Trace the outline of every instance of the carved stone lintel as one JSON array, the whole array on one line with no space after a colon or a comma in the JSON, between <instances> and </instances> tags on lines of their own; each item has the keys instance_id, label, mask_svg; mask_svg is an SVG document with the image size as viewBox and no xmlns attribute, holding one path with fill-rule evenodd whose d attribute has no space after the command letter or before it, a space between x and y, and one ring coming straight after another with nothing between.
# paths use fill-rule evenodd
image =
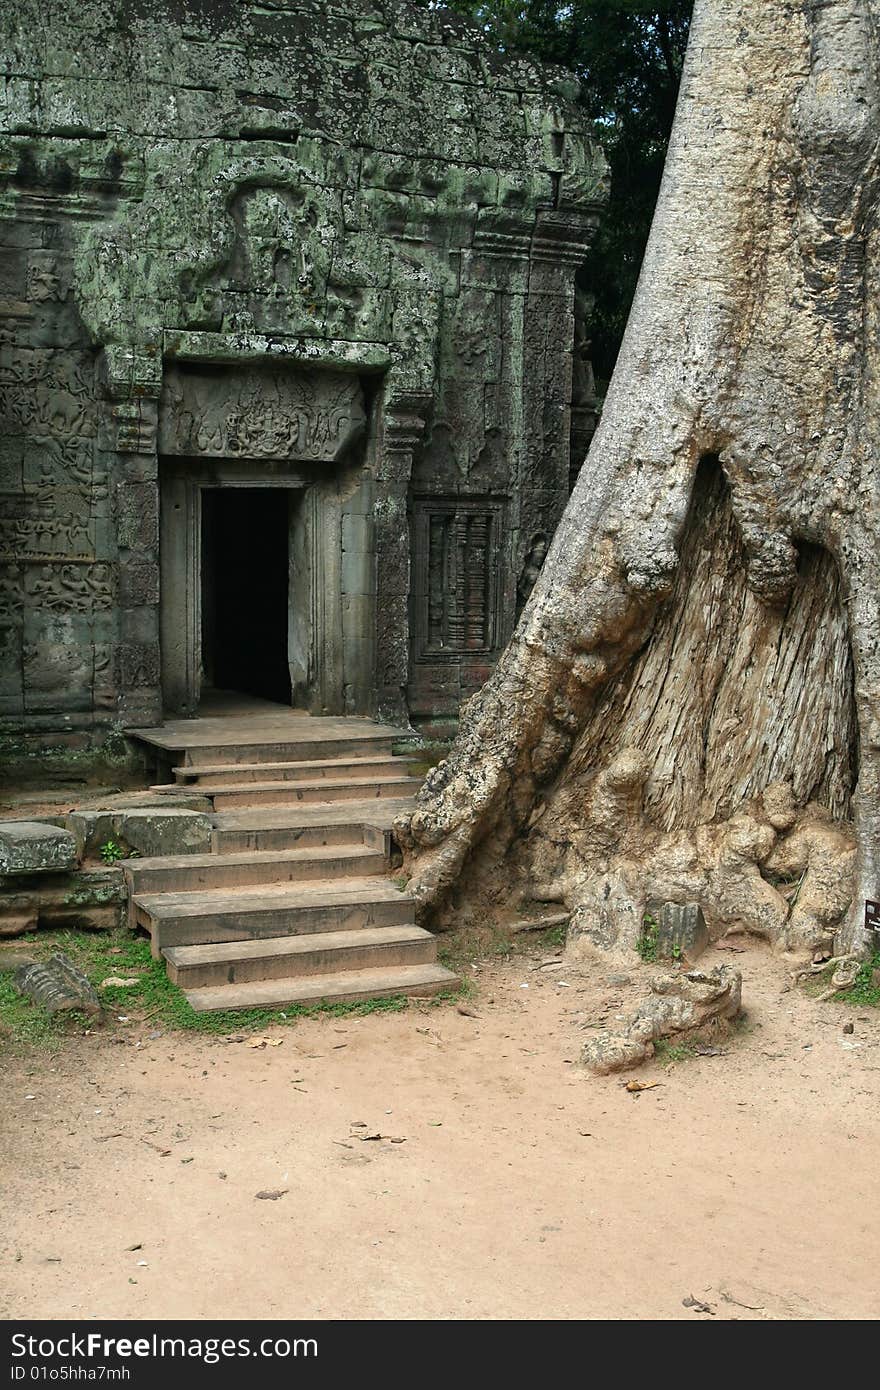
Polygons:
<instances>
[{"instance_id":1,"label":"carved stone lintel","mask_svg":"<svg viewBox=\"0 0 880 1390\"><path fill-rule=\"evenodd\" d=\"M359 378L355 374L305 371L267 364L245 368L228 374L193 367L187 370L173 368L167 372L160 413L159 444L163 455L207 455L220 458L260 458L334 463L346 454L362 435L367 420Z\"/></svg>"}]
</instances>

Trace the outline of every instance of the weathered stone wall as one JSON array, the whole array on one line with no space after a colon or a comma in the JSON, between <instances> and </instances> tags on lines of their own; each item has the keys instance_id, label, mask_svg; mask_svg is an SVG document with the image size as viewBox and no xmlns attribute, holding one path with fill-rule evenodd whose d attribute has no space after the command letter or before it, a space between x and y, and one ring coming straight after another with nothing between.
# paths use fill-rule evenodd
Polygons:
<instances>
[{"instance_id":1,"label":"weathered stone wall","mask_svg":"<svg viewBox=\"0 0 880 1390\"><path fill-rule=\"evenodd\" d=\"M325 485L341 555L334 569L346 669L326 701L347 708L426 717L455 714L460 698L480 683L512 627L518 599L568 496L575 278L605 195L605 161L587 139L571 77L493 53L476 30L453 16L380 0L233 0L21 0L0 18L6 90L0 125L0 716L15 735L87 739L116 722L147 725L161 717L158 416L170 366L222 363L232 371L348 372L359 378L370 410L365 443ZM281 462L298 459L295 439L278 429Z\"/></svg>"}]
</instances>

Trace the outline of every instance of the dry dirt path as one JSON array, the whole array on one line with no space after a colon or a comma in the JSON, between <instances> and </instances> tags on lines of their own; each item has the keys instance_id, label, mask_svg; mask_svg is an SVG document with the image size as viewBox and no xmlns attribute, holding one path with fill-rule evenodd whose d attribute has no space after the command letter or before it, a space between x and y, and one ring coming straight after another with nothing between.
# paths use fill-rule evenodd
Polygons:
<instances>
[{"instance_id":1,"label":"dry dirt path","mask_svg":"<svg viewBox=\"0 0 880 1390\"><path fill-rule=\"evenodd\" d=\"M619 1077L591 1078L574 1064L587 1020L632 991L525 957L480 969L470 1018L450 1004L359 1018L315 1019L270 1032L278 1047L180 1034L149 1038L149 1026L69 1040L60 1054L6 1055L3 1095L2 1315L6 1317L491 1319L870 1318L880 1313L876 1272L880 1219L876 1179L880 1116L880 1018L783 991L784 969L760 948L731 958L744 968L748 1026L721 1055L642 1067L638 1078L663 1084L634 1098ZM256 1199L256 1192L287 1189L278 1200ZM713 1312L683 1306L691 1294Z\"/></svg>"}]
</instances>

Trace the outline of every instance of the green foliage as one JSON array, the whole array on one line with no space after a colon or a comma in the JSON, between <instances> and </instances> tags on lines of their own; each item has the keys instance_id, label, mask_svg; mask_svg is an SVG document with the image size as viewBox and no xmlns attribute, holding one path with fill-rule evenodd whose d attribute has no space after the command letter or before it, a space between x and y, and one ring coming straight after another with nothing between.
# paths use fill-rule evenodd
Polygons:
<instances>
[{"instance_id":1,"label":"green foliage","mask_svg":"<svg viewBox=\"0 0 880 1390\"><path fill-rule=\"evenodd\" d=\"M654 1045L654 1054L657 1061L668 1064L677 1063L692 1058L697 1055L693 1046L687 1042L672 1043L665 1039L658 1039Z\"/></svg>"},{"instance_id":2,"label":"green foliage","mask_svg":"<svg viewBox=\"0 0 880 1390\"><path fill-rule=\"evenodd\" d=\"M551 0L447 0L446 7L475 19L501 50L522 52L543 61L561 64L575 72L584 86L582 100L611 167L611 201L583 276L583 287L597 296L591 329L594 368L601 388L611 375L630 308L659 189L689 29L692 0L572 0L567 5ZM434 8L433 0L421 1Z\"/></svg>"},{"instance_id":3,"label":"green foliage","mask_svg":"<svg viewBox=\"0 0 880 1390\"><path fill-rule=\"evenodd\" d=\"M100 850L100 855L103 862L108 865L114 864L125 857L125 852L122 846L118 842L111 838L101 845Z\"/></svg>"},{"instance_id":4,"label":"green foliage","mask_svg":"<svg viewBox=\"0 0 880 1390\"><path fill-rule=\"evenodd\" d=\"M656 961L659 941L659 925L654 917L647 912L643 918L643 927L642 934L636 944L636 949L642 960L647 963L652 963Z\"/></svg>"}]
</instances>

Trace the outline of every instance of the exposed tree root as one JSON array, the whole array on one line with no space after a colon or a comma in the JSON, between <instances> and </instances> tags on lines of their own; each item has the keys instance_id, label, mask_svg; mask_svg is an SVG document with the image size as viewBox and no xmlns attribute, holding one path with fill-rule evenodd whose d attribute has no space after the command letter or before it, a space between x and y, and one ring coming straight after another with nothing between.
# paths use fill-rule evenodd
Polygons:
<instances>
[{"instance_id":1,"label":"exposed tree root","mask_svg":"<svg viewBox=\"0 0 880 1390\"><path fill-rule=\"evenodd\" d=\"M633 1066L653 1056L656 1042L669 1037L705 1041L725 1035L730 1022L738 1016L741 1008L742 977L740 972L726 966L719 966L708 972L693 970L686 973L659 976L652 981L650 997L620 1029L600 1032L583 1046L582 1059L592 1072L603 1074Z\"/></svg>"}]
</instances>

